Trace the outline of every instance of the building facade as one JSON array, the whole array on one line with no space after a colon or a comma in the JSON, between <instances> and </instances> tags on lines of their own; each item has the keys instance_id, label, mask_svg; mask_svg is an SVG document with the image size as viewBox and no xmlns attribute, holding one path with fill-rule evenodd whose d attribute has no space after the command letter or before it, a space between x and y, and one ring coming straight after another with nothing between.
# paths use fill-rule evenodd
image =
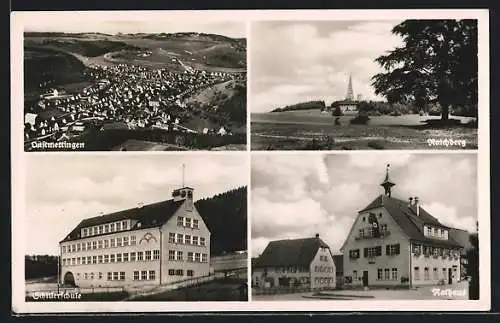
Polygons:
<instances>
[{"instance_id":1,"label":"building facade","mask_svg":"<svg viewBox=\"0 0 500 323\"><path fill-rule=\"evenodd\" d=\"M453 284L460 280L461 251L463 247L454 237L454 231L449 227L444 225L422 208L418 197L412 197L405 201L391 196L391 188L396 185L390 181L388 168L385 179L381 185L386 191L358 213L345 242L341 249L344 254L344 273L346 285L357 286L408 286Z\"/></svg>"},{"instance_id":2,"label":"building facade","mask_svg":"<svg viewBox=\"0 0 500 323\"><path fill-rule=\"evenodd\" d=\"M124 287L142 285L159 285L209 275L210 263L210 232L194 205L192 188L186 187L172 191L172 200L141 206L135 208L83 220L60 242L61 271L59 283L83 287Z\"/></svg>"},{"instance_id":3,"label":"building facade","mask_svg":"<svg viewBox=\"0 0 500 323\"><path fill-rule=\"evenodd\" d=\"M328 245L316 235L316 238L293 239L274 241L270 242L262 253L254 262L252 270L252 285L256 288L293 288L320 289L335 288L336 284L336 269L332 254Z\"/></svg>"}]
</instances>

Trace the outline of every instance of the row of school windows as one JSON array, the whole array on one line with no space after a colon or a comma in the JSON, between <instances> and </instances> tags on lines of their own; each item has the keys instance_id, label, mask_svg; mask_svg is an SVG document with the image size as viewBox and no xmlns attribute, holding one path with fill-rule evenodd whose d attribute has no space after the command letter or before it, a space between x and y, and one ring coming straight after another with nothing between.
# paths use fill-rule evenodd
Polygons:
<instances>
[{"instance_id":1,"label":"row of school windows","mask_svg":"<svg viewBox=\"0 0 500 323\"><path fill-rule=\"evenodd\" d=\"M86 237L96 235L109 233L127 230L131 227L130 226L129 220L125 220L123 221L119 221L111 223L85 228L82 229L81 234L82 237Z\"/></svg>"},{"instance_id":2,"label":"row of school windows","mask_svg":"<svg viewBox=\"0 0 500 323\"><path fill-rule=\"evenodd\" d=\"M168 272L169 276L184 276L184 270L182 269L169 269ZM190 277L194 276L194 271L192 270L186 270L186 276Z\"/></svg>"},{"instance_id":3,"label":"row of school windows","mask_svg":"<svg viewBox=\"0 0 500 323\"><path fill-rule=\"evenodd\" d=\"M145 251L104 255L85 256L81 257L65 258L62 259L62 266L79 265L99 264L106 263L117 263L128 262L143 261L160 260L160 250L148 250L150 251Z\"/></svg>"},{"instance_id":4,"label":"row of school windows","mask_svg":"<svg viewBox=\"0 0 500 323\"><path fill-rule=\"evenodd\" d=\"M153 269L149 271L133 271L133 280L156 280L156 273ZM124 271L119 272L107 272L107 281L125 281L126 276ZM83 273L83 280L92 280L96 279L103 280L103 273L101 272L96 273L93 272L89 273ZM81 274L77 272L77 279L82 278Z\"/></svg>"},{"instance_id":5,"label":"row of school windows","mask_svg":"<svg viewBox=\"0 0 500 323\"><path fill-rule=\"evenodd\" d=\"M187 252L187 261L190 262L208 262L208 254L204 253L201 253ZM169 250L169 260L174 261L184 261L184 253L183 251L173 250Z\"/></svg>"},{"instance_id":6,"label":"row of school windows","mask_svg":"<svg viewBox=\"0 0 500 323\"><path fill-rule=\"evenodd\" d=\"M131 236L126 236L107 239L82 242L76 243L69 245L62 245L62 253L68 253L84 251L102 249L113 248L117 247L136 246L136 236L135 235Z\"/></svg>"},{"instance_id":7,"label":"row of school windows","mask_svg":"<svg viewBox=\"0 0 500 323\"><path fill-rule=\"evenodd\" d=\"M382 254L382 246L377 246L373 247L363 248L363 254L365 258L371 258L379 256L383 255ZM386 245L385 248L385 254L389 256L399 255L400 253L400 244L394 244L390 245ZM356 259L360 258L360 249L352 249L354 250L349 250L349 258L352 259Z\"/></svg>"},{"instance_id":8,"label":"row of school windows","mask_svg":"<svg viewBox=\"0 0 500 323\"><path fill-rule=\"evenodd\" d=\"M187 217L178 216L177 219L177 226L182 227L186 227L195 229L199 229L199 221L196 219L194 219Z\"/></svg>"},{"instance_id":9,"label":"row of school windows","mask_svg":"<svg viewBox=\"0 0 500 323\"><path fill-rule=\"evenodd\" d=\"M186 235L178 233L174 233L170 232L169 235L169 243L185 244L199 246L205 246L206 244L206 238L204 237L200 237L196 236Z\"/></svg>"},{"instance_id":10,"label":"row of school windows","mask_svg":"<svg viewBox=\"0 0 500 323\"><path fill-rule=\"evenodd\" d=\"M432 280L445 279L449 278L448 277L448 269L443 267L440 271L438 267L434 267L433 269L432 267ZM428 267L424 267L424 275L423 279L426 280L431 280L430 268ZM419 280L421 279L421 275L420 268L418 267L414 267L414 278L415 280ZM453 267L453 272L456 273L457 269L457 267ZM439 272L441 272L441 277L439 276Z\"/></svg>"}]
</instances>

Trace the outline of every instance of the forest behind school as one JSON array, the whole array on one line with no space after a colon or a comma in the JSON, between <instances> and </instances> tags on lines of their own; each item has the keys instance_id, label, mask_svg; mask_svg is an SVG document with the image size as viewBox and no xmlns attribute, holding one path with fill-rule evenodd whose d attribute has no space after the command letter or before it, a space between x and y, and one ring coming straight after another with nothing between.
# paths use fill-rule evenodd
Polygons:
<instances>
[{"instance_id":1,"label":"forest behind school","mask_svg":"<svg viewBox=\"0 0 500 323\"><path fill-rule=\"evenodd\" d=\"M242 250L247 250L247 187L241 187L211 197L196 201L195 205L211 233L211 257ZM58 272L57 266L59 257L55 255L27 255L25 258L25 279L33 279L45 277L53 277L57 276Z\"/></svg>"}]
</instances>

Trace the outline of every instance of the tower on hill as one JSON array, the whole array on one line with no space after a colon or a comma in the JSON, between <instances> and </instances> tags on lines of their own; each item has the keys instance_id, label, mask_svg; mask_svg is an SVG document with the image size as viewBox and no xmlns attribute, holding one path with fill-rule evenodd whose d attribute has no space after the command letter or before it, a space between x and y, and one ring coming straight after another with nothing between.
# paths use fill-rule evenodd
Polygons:
<instances>
[{"instance_id":1,"label":"tower on hill","mask_svg":"<svg viewBox=\"0 0 500 323\"><path fill-rule=\"evenodd\" d=\"M351 75L349 75L349 79L347 91L346 98L346 100L351 101L355 100L354 99L354 96L352 84L352 79Z\"/></svg>"}]
</instances>

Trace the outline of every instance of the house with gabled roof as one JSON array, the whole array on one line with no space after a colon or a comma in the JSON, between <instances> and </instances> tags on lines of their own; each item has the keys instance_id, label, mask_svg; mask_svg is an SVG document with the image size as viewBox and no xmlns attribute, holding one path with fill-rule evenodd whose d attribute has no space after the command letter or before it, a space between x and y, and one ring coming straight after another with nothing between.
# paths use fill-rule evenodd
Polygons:
<instances>
[{"instance_id":1,"label":"house with gabled roof","mask_svg":"<svg viewBox=\"0 0 500 323\"><path fill-rule=\"evenodd\" d=\"M314 238L291 239L279 240L270 242L260 256L252 260L252 285L256 288L293 288L318 289L335 288L336 284L336 269L332 254L328 245L316 234Z\"/></svg>"},{"instance_id":2,"label":"house with gabled roof","mask_svg":"<svg viewBox=\"0 0 500 323\"><path fill-rule=\"evenodd\" d=\"M456 230L443 224L435 217L422 208L418 197L411 197L406 200L399 199L392 196L392 188L396 185L390 179L388 164L384 181L380 184L384 189L384 193L377 197L359 212L341 249L344 255L344 280L347 285L368 287L373 286L396 286L400 285L409 287L423 285L453 284L460 280L460 274L461 252L464 247L456 237Z\"/></svg>"},{"instance_id":3,"label":"house with gabled roof","mask_svg":"<svg viewBox=\"0 0 500 323\"><path fill-rule=\"evenodd\" d=\"M159 285L209 275L210 270L210 232L194 205L192 188L184 187L173 191L172 199L147 205L141 204L134 208L89 218L83 220L60 241L61 274L59 279L61 284L83 287L134 287L146 285Z\"/></svg>"}]
</instances>

